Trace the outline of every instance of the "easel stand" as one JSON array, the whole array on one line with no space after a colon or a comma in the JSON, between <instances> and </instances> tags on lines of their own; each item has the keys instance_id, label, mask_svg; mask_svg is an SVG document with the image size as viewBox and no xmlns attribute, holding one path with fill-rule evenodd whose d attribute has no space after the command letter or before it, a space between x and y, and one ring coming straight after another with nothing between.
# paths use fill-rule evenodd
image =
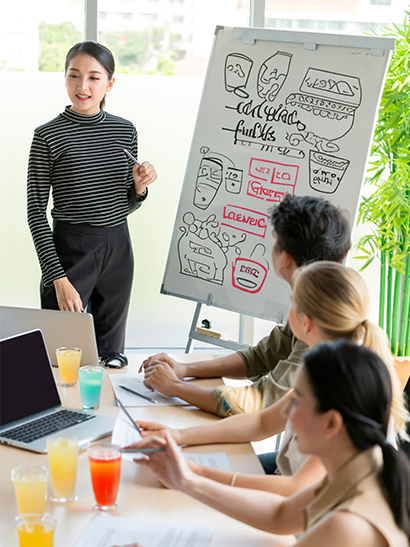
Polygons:
<instances>
[{"instance_id":1,"label":"easel stand","mask_svg":"<svg viewBox=\"0 0 410 547\"><path fill-rule=\"evenodd\" d=\"M238 341L224 340L216 338L196 332L196 329L201 310L202 303L197 303L192 322L185 351L185 353L192 353L193 347L193 341L195 340L203 342L235 351L241 349L247 348L248 345Z\"/></svg>"}]
</instances>

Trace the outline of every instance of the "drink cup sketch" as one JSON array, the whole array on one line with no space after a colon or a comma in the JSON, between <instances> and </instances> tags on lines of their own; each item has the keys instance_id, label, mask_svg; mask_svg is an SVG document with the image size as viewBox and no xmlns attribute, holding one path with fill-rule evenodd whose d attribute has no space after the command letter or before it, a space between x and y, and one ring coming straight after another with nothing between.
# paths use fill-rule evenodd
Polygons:
<instances>
[{"instance_id":1,"label":"drink cup sketch","mask_svg":"<svg viewBox=\"0 0 410 547\"><path fill-rule=\"evenodd\" d=\"M232 92L242 98L248 98L250 94L245 90L248 81L253 62L249 57L238 53L232 53L226 57L225 68L225 87L228 92Z\"/></svg>"}]
</instances>

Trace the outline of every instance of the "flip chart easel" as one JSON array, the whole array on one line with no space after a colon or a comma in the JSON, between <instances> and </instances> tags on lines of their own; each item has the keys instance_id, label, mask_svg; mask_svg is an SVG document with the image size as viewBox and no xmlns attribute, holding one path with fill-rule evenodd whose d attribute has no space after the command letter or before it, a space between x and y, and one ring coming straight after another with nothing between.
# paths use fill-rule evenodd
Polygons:
<instances>
[{"instance_id":1,"label":"flip chart easel","mask_svg":"<svg viewBox=\"0 0 410 547\"><path fill-rule=\"evenodd\" d=\"M286 318L290 302L290 290L286 283L275 275L270 261L271 239L268 209L289 194L322 197L347 211L353 226L382 90L394 39L373 37L274 30L270 29L217 27L192 142L161 291L165 294L196 301L197 306L189 335L187 350L191 348L193 339L236 349L222 340L205 340L194 331L202 304L216 306L243 314L279 322Z\"/></svg>"}]
</instances>

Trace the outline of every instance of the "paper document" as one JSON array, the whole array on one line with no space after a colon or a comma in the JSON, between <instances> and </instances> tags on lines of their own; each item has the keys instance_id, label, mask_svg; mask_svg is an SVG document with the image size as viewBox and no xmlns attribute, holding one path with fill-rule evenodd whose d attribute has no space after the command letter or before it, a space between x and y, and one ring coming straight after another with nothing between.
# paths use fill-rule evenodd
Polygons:
<instances>
[{"instance_id":1,"label":"paper document","mask_svg":"<svg viewBox=\"0 0 410 547\"><path fill-rule=\"evenodd\" d=\"M121 447L125 447L138 442L142 440L142 438L136 429L132 427L128 419L121 409L115 422L112 434L112 443L116 445ZM122 458L126 459L131 461L139 457L139 453L133 454L122 453Z\"/></svg>"},{"instance_id":2,"label":"paper document","mask_svg":"<svg viewBox=\"0 0 410 547\"><path fill-rule=\"evenodd\" d=\"M112 436L112 443L121 447L125 447L133 444L139 442L142 438L136 429L132 427L128 419L122 411L120 411L114 426ZM198 453L182 452L183 456L199 465L203 465L215 469L219 469L225 471L231 471L231 469L226 452L208 453ZM123 452L122 458L131 461L135 459L144 458L143 454L137 453L127 453Z\"/></svg>"},{"instance_id":3,"label":"paper document","mask_svg":"<svg viewBox=\"0 0 410 547\"><path fill-rule=\"evenodd\" d=\"M161 394L156 391L152 391L145 387L143 383L143 374L108 374L116 397L120 398L121 402L126 406L132 406L136 407L143 406L176 406L189 405L181 399L174 397L167 397ZM120 385L137 392L135 393L130 392L125 389L120 387Z\"/></svg>"},{"instance_id":4,"label":"paper document","mask_svg":"<svg viewBox=\"0 0 410 547\"><path fill-rule=\"evenodd\" d=\"M199 526L188 526L157 521L151 521L105 516L100 515L95 518L74 547L108 547L128 545L138 542L143 547L208 547L214 528Z\"/></svg>"},{"instance_id":5,"label":"paper document","mask_svg":"<svg viewBox=\"0 0 410 547\"><path fill-rule=\"evenodd\" d=\"M192 461L200 465L206 466L214 469L218 469L224 471L231 471L231 467L229 463L227 455L225 452L209 453L196 453L182 452L183 456L187 459Z\"/></svg>"}]
</instances>

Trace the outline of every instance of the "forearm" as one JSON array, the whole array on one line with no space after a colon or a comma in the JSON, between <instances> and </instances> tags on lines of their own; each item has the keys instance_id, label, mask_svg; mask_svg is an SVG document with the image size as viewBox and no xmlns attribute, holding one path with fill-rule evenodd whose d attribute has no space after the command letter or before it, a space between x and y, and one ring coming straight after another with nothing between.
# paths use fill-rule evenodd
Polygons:
<instances>
[{"instance_id":1,"label":"forearm","mask_svg":"<svg viewBox=\"0 0 410 547\"><path fill-rule=\"evenodd\" d=\"M192 376L202 378L218 377L245 378L247 375L247 370L244 362L238 353L235 353L215 359L204 361L193 362L186 365L187 372L186 376Z\"/></svg>"},{"instance_id":2,"label":"forearm","mask_svg":"<svg viewBox=\"0 0 410 547\"><path fill-rule=\"evenodd\" d=\"M243 474L238 474L234 475L234 473L211 468L204 466L200 466L195 472L201 476L213 480L222 484L233 486L239 488L244 488L254 490L258 490L272 493L287 497L299 491L293 477L276 475L274 476L261 475Z\"/></svg>"},{"instance_id":3,"label":"forearm","mask_svg":"<svg viewBox=\"0 0 410 547\"><path fill-rule=\"evenodd\" d=\"M178 430L178 441L181 445L186 444L193 445L219 443L239 443L260 440L267 437L261 429L261 418L259 412L254 414L243 414L234 416L205 425L186 428Z\"/></svg>"},{"instance_id":4,"label":"forearm","mask_svg":"<svg viewBox=\"0 0 410 547\"><path fill-rule=\"evenodd\" d=\"M237 487L258 490L264 491L286 497L290 496L301 490L302 488L294 476L268 475L260 475L240 474L236 476L234 485ZM216 477L214 480L218 480Z\"/></svg>"},{"instance_id":5,"label":"forearm","mask_svg":"<svg viewBox=\"0 0 410 547\"><path fill-rule=\"evenodd\" d=\"M178 381L174 384L172 396L180 398L192 405L211 413L216 414L217 410L213 395L213 388L210 388L196 385L191 382Z\"/></svg>"}]
</instances>

